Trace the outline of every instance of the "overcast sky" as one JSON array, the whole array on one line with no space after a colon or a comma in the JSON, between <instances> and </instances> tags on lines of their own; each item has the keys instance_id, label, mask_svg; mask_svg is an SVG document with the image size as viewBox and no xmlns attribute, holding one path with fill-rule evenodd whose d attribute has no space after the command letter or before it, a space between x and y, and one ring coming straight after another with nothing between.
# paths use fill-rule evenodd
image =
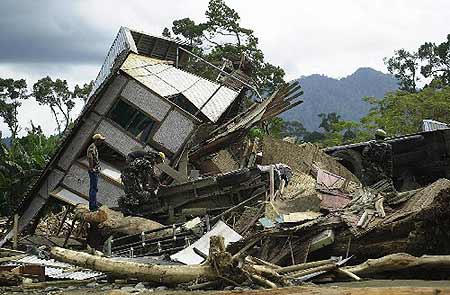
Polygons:
<instances>
[{"instance_id":1,"label":"overcast sky","mask_svg":"<svg viewBox=\"0 0 450 295\"><path fill-rule=\"evenodd\" d=\"M253 29L260 41L260 45L268 61L284 68L289 79L316 73L338 78L349 75L360 67L369 67L386 72L382 59L393 54L394 50L402 48L413 50L426 41L441 42L449 32L450 0L373 0L369 1L353 0L280 0L276 1L260 0L225 0L228 5L236 10L241 17L241 26ZM203 22L208 0L166 0L162 1L148 0L91 0L66 1L40 0L0 0L0 78L25 78L30 86L38 79L47 75L68 80L71 85L88 82L96 77L105 56L120 26L126 26L159 35L164 27L170 27L173 20L186 17ZM39 106L33 101L27 101L22 107L20 119L23 124L31 120L41 125L47 133L55 132L55 126L48 110ZM8 134L6 126L1 123L0 130Z\"/></svg>"}]
</instances>

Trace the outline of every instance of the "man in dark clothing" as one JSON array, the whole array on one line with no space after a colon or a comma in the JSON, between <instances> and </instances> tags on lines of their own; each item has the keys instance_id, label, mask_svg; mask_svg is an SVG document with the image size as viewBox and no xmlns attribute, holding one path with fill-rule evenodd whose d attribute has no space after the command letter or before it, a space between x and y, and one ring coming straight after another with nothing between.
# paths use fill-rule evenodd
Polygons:
<instances>
[{"instance_id":1,"label":"man in dark clothing","mask_svg":"<svg viewBox=\"0 0 450 295\"><path fill-rule=\"evenodd\" d=\"M96 197L98 189L98 176L101 170L98 151L98 147L102 144L105 139L103 135L99 134L95 134L92 138L94 142L88 147L87 152L87 157L89 165L89 169L88 172L90 181L89 194L89 207L90 211L97 211L98 209L97 199Z\"/></svg>"},{"instance_id":2,"label":"man in dark clothing","mask_svg":"<svg viewBox=\"0 0 450 295\"><path fill-rule=\"evenodd\" d=\"M148 152L140 150L129 153L127 157L127 167L122 172L121 177L124 187L125 195L119 199L119 206L128 211L135 212L143 209L144 205L157 207L159 203L156 197L156 191L160 184L159 179L155 173L154 166L164 161L165 157L164 153L159 153L148 151Z\"/></svg>"},{"instance_id":3,"label":"man in dark clothing","mask_svg":"<svg viewBox=\"0 0 450 295\"><path fill-rule=\"evenodd\" d=\"M364 184L368 186L372 185L382 180L386 180L390 182L391 190L395 190L394 189L392 181L393 173L393 164L392 145L384 141L386 139L387 135L385 131L381 129L377 129L375 133L375 140L369 142L369 144L364 148L362 152L363 166L363 171Z\"/></svg>"}]
</instances>

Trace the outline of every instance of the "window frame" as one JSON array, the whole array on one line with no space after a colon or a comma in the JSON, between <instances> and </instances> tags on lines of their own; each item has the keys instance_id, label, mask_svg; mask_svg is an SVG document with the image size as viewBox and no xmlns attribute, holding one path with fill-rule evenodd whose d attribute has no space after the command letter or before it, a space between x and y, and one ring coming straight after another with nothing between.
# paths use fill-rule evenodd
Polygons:
<instances>
[{"instance_id":1,"label":"window frame","mask_svg":"<svg viewBox=\"0 0 450 295\"><path fill-rule=\"evenodd\" d=\"M150 142L153 143L153 137L159 128L160 128L161 122L146 112L141 109L131 102L122 96L118 96L113 104L109 110L106 114L105 117L116 126L122 130L131 137L140 143L144 145L150 145ZM133 120L137 117L139 113L140 113L147 117L154 122L153 126L149 132L148 137L146 141L141 139L136 136L130 131L128 129L133 122ZM124 127L117 122L112 119L111 115L115 108L121 101L127 104L136 110L135 111L128 123L126 127Z\"/></svg>"}]
</instances>

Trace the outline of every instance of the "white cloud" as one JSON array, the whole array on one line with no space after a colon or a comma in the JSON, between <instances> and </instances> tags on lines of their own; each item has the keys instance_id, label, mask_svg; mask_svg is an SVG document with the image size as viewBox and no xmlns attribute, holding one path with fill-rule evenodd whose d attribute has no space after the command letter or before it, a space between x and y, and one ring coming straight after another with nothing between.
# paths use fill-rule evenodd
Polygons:
<instances>
[{"instance_id":1,"label":"white cloud","mask_svg":"<svg viewBox=\"0 0 450 295\"><path fill-rule=\"evenodd\" d=\"M414 50L425 41L442 42L448 33L448 19L450 15L450 2L445 0L424 1L416 0L378 0L370 1L348 0L304 0L296 1L226 0L226 3L240 14L243 26L253 29L259 40L268 61L286 69L287 78L292 79L304 75L316 73L337 77L347 76L360 67L371 67L386 72L382 57L391 56L396 49L404 48ZM78 48L94 47L95 52L103 51L105 55L119 27L123 25L142 30L154 34L159 34L164 27L170 27L174 19L189 17L197 21L203 21L208 0L167 0L162 2L140 0L118 1L80 1L62 6L61 1L46 0L47 5L34 5L32 10L21 8L17 10L17 19L32 19L37 26L40 19L47 19L46 25L56 26L61 32L69 31L78 42L93 42ZM30 83L47 74L67 79L72 84L89 81L94 78L103 60L96 57L89 59L98 61L82 65L76 61L58 65L44 64L0 64L0 76L26 77ZM22 120L32 118L39 119L46 130L50 131L55 128L49 121L49 114L32 106L28 107L24 105ZM21 32L32 28L21 27L21 22L15 22ZM24 7L27 2L6 1L10 6L20 2ZM75 22L70 22L72 15ZM0 130L5 130L2 124Z\"/></svg>"}]
</instances>

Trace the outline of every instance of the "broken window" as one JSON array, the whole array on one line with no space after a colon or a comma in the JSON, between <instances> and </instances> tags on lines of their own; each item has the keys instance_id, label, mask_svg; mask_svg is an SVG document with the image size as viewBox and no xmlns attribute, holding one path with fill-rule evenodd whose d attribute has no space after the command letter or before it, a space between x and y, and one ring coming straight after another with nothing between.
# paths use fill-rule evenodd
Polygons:
<instances>
[{"instance_id":1,"label":"broken window","mask_svg":"<svg viewBox=\"0 0 450 295\"><path fill-rule=\"evenodd\" d=\"M147 115L135 107L131 105L123 100L119 100L112 109L109 113L108 117L118 124L142 142L147 142L152 129L155 126L156 122Z\"/></svg>"}]
</instances>

